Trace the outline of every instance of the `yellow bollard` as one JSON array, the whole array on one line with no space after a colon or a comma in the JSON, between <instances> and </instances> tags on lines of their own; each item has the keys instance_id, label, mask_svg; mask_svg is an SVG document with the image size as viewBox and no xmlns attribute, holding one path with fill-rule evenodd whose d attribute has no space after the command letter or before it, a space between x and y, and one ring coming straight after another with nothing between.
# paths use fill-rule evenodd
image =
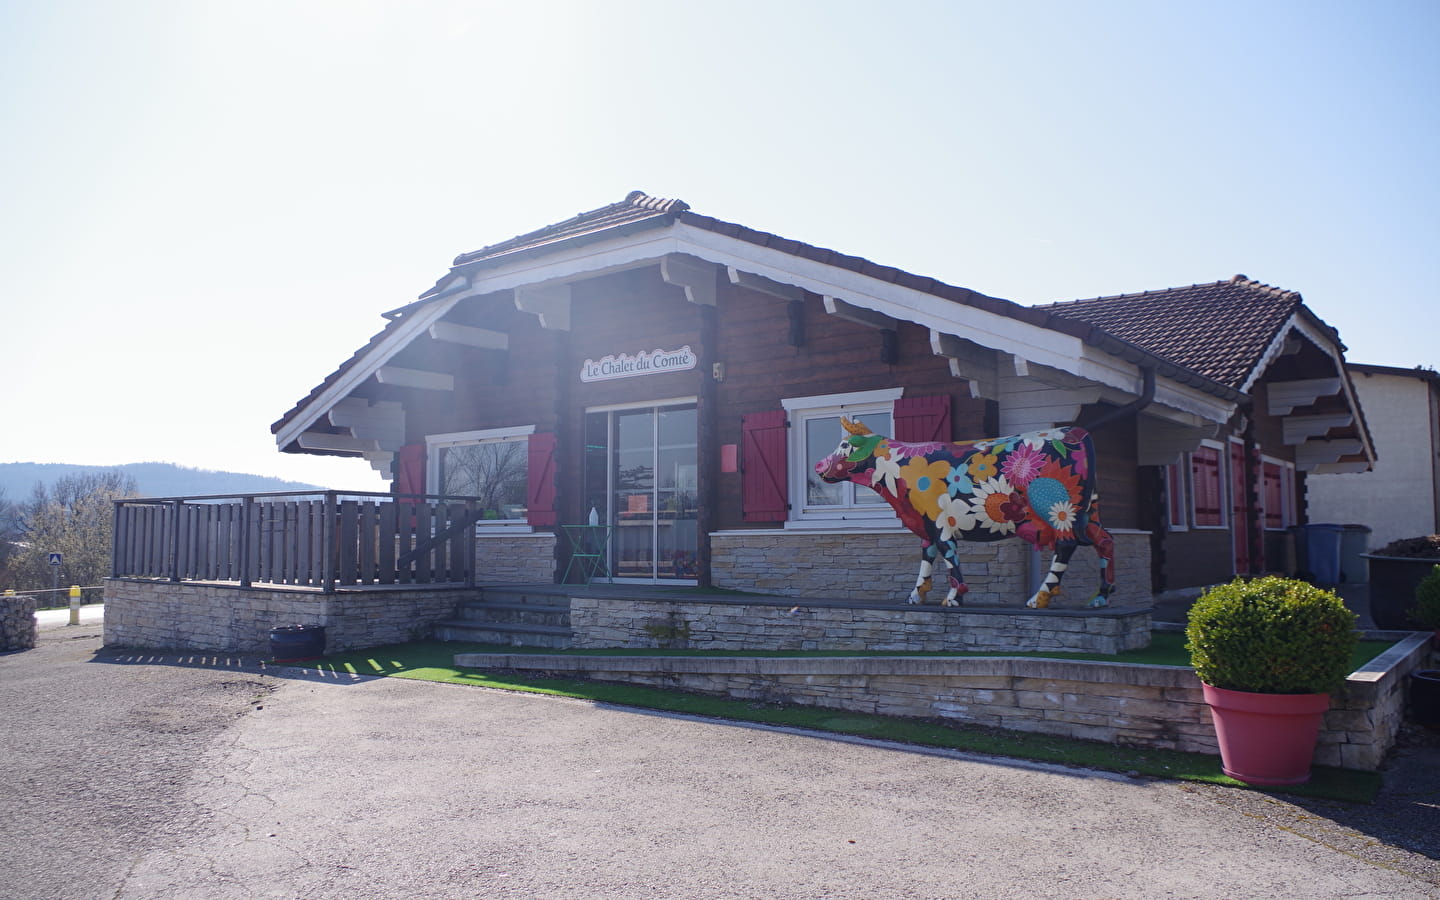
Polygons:
<instances>
[{"instance_id":1,"label":"yellow bollard","mask_svg":"<svg viewBox=\"0 0 1440 900\"><path fill-rule=\"evenodd\" d=\"M82 593L80 586L76 585L71 585L69 589L70 609L70 616L69 625L80 625L80 609Z\"/></svg>"}]
</instances>

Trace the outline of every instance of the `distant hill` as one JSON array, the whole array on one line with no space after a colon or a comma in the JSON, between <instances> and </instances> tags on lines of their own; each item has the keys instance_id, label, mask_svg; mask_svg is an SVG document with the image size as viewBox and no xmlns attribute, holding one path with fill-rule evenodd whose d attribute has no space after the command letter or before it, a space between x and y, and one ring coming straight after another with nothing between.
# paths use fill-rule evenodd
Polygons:
<instances>
[{"instance_id":1,"label":"distant hill","mask_svg":"<svg viewBox=\"0 0 1440 900\"><path fill-rule=\"evenodd\" d=\"M70 464L17 462L0 464L0 490L10 502L23 502L29 499L36 484L43 483L48 487L63 477L115 470L119 470L134 479L140 496L167 497L320 490L324 487L266 476L190 468L170 463L147 462L110 466L91 466Z\"/></svg>"}]
</instances>

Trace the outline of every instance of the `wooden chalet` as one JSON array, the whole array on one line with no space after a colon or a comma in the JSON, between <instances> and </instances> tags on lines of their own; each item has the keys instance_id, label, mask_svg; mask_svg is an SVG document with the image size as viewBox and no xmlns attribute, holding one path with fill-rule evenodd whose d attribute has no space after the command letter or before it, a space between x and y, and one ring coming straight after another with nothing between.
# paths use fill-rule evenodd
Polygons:
<instances>
[{"instance_id":1,"label":"wooden chalet","mask_svg":"<svg viewBox=\"0 0 1440 900\"><path fill-rule=\"evenodd\" d=\"M395 493L468 497L476 504L474 576L481 584L594 580L736 588L785 595L902 601L913 583L919 544L869 490L817 482L811 466L838 443L842 414L903 440L979 438L1117 417L1095 431L1104 521L1119 541L1119 602L1145 603L1154 591L1219 582L1235 574L1284 568L1286 529L1305 520L1299 501L1306 473L1367 469L1374 456L1336 334L1290 293L1242 277L1186 288L1031 307L700 214L682 202L633 192L623 200L461 256L415 301L384 313L384 328L273 425L281 451L363 457L392 480ZM974 603L1019 604L1043 562L1018 541L978 545L963 566Z\"/></svg>"}]
</instances>

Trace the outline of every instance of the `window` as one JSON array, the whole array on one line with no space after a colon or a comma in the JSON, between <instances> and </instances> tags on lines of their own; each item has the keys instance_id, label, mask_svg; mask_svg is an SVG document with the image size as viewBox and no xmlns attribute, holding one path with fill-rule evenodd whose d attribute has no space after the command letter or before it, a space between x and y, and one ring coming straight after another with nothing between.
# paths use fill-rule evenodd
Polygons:
<instances>
[{"instance_id":1,"label":"window","mask_svg":"<svg viewBox=\"0 0 1440 900\"><path fill-rule=\"evenodd\" d=\"M828 484L815 475L814 464L835 450L844 435L841 417L862 422L877 434L894 435L894 404L901 396L901 389L884 390L791 399L783 402L789 421L789 497L800 500L798 504L792 500L788 526L818 525L831 526L859 523L871 525L894 522L894 513L880 495L869 488L846 482Z\"/></svg>"},{"instance_id":2,"label":"window","mask_svg":"<svg viewBox=\"0 0 1440 900\"><path fill-rule=\"evenodd\" d=\"M514 526L527 524L529 477L529 438L534 428L525 427L428 436L427 441L431 478L429 489L430 493L479 498L481 510L481 526Z\"/></svg>"},{"instance_id":3,"label":"window","mask_svg":"<svg viewBox=\"0 0 1440 900\"><path fill-rule=\"evenodd\" d=\"M1273 530L1284 529L1294 524L1294 471L1293 464L1266 457L1262 462L1263 483L1264 527Z\"/></svg>"},{"instance_id":4,"label":"window","mask_svg":"<svg viewBox=\"0 0 1440 900\"><path fill-rule=\"evenodd\" d=\"M1190 471L1193 496L1193 522L1196 527L1222 527L1226 525L1224 509L1224 481L1222 475L1223 458L1220 446L1205 444L1192 453Z\"/></svg>"},{"instance_id":5,"label":"window","mask_svg":"<svg viewBox=\"0 0 1440 900\"><path fill-rule=\"evenodd\" d=\"M829 485L814 475L814 465L835 450L845 435L840 423L843 416L862 422L873 431L910 444L952 440L952 397L947 394L903 398L903 388L785 399L781 409L752 412L741 416L742 511L746 522L783 522L787 528L874 528L897 523L887 503L872 490L845 482Z\"/></svg>"}]
</instances>

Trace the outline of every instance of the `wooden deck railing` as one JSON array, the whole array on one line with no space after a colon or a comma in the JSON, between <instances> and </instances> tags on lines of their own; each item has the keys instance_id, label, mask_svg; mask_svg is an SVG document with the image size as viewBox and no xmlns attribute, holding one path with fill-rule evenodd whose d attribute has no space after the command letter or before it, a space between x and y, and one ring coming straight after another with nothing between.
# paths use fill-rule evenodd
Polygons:
<instances>
[{"instance_id":1,"label":"wooden deck railing","mask_svg":"<svg viewBox=\"0 0 1440 900\"><path fill-rule=\"evenodd\" d=\"M224 496L131 499L116 501L112 573L114 577L162 578L174 581L213 581L318 587L329 593L340 587L402 585L475 585L475 523L479 516L478 498L429 495L327 492L321 493L294 492Z\"/></svg>"}]
</instances>

